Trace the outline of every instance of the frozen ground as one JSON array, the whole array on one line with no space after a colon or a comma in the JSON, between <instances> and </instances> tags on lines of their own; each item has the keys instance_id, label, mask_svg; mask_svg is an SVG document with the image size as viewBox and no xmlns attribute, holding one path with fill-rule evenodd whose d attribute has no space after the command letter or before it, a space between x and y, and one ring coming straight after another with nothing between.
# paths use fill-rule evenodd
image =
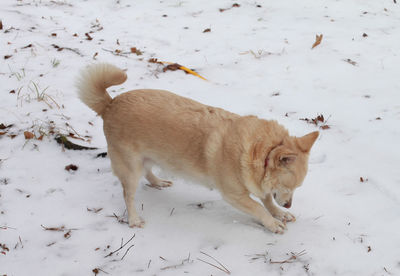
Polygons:
<instances>
[{"instance_id":1,"label":"frozen ground","mask_svg":"<svg viewBox=\"0 0 400 276\"><path fill-rule=\"evenodd\" d=\"M129 1L125 0L91 1L1 0L0 5L0 84L0 128L0 212L0 275L227 275L228 271L233 275L400 275L400 146L400 84L399 80L400 48L400 7L393 0L213 1ZM109 159L95 157L106 150L101 120L75 97L74 82L79 70L91 62L110 62L127 70L129 79L123 86L113 88L113 96L129 88L160 88L241 114L254 114L262 118L277 119L295 135L303 135L320 127L321 134L312 152L309 173L304 184L296 193L291 211L298 217L284 235L272 234L222 200L218 193L165 174L176 185L163 191L149 188L144 180L137 193L138 209L146 221L145 229L131 229L117 220L126 219L120 183L111 173ZM64 151L54 139L55 133L74 134L69 139L76 143L100 148L92 151ZM178 71L163 72L162 65L147 62L150 58L179 63L195 70L209 81ZM313 119L321 113L325 119L316 126L300 119ZM321 44L311 49L317 34L324 34ZM69 163L78 166L77 172L64 170ZM25 139L24 131L35 134L35 139ZM126 244L120 251L110 254L121 246L121 238ZM208 254L223 264L227 270L210 257L200 252ZM132 46L140 51L131 53Z\"/></svg>"}]
</instances>

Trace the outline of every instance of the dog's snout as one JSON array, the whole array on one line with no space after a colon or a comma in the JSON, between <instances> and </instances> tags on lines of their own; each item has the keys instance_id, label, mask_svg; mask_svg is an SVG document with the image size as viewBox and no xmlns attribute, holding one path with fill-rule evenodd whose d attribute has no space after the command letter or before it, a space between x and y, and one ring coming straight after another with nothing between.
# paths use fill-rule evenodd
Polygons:
<instances>
[{"instance_id":1,"label":"dog's snout","mask_svg":"<svg viewBox=\"0 0 400 276\"><path fill-rule=\"evenodd\" d=\"M289 200L289 201L285 203L283 207L288 208L290 208L292 203L292 200Z\"/></svg>"}]
</instances>

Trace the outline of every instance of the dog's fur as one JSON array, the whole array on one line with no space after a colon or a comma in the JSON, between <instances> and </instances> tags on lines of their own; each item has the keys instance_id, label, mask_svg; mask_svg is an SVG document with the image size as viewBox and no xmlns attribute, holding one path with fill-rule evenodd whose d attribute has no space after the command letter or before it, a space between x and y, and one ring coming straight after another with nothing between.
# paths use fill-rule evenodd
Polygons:
<instances>
[{"instance_id":1,"label":"dog's fur","mask_svg":"<svg viewBox=\"0 0 400 276\"><path fill-rule=\"evenodd\" d=\"M256 218L272 232L281 233L286 229L286 222L295 220L294 216L274 206L272 196L279 205L287 208L291 206L293 191L302 184L307 172L309 152L319 133L313 132L300 138L289 136L288 131L275 121L268 121L252 116L240 116L222 109L204 105L190 99L179 96L167 91L146 89L129 91L112 99L105 89L111 86L123 83L127 77L124 71L108 64L98 64L90 67L82 73L78 83L79 98L104 119L104 131L108 145L108 151L114 173L121 181L128 213L129 227L142 227L144 222L136 212L134 199L137 186L142 174L154 186L171 186L171 182L157 178L150 169L153 164L196 179L218 189L226 201L235 207ZM259 198L266 208L252 199L250 194Z\"/></svg>"}]
</instances>

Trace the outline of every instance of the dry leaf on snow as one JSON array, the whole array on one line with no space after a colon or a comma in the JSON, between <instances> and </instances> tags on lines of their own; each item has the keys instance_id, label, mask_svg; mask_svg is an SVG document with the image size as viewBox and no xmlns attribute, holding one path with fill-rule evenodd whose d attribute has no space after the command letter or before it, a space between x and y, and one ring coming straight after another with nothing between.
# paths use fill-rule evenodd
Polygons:
<instances>
[{"instance_id":1,"label":"dry leaf on snow","mask_svg":"<svg viewBox=\"0 0 400 276\"><path fill-rule=\"evenodd\" d=\"M323 34L319 34L321 35L316 35L316 40L312 46L312 49L319 45L321 43L323 36Z\"/></svg>"},{"instance_id":2,"label":"dry leaf on snow","mask_svg":"<svg viewBox=\"0 0 400 276\"><path fill-rule=\"evenodd\" d=\"M26 131L24 132L24 136L26 140L33 139L35 136L32 132Z\"/></svg>"}]
</instances>

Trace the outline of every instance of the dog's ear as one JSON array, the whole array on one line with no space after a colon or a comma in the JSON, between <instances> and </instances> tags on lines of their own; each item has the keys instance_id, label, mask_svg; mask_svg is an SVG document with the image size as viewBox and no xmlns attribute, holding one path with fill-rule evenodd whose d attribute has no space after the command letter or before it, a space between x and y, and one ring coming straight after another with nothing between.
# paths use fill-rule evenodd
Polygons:
<instances>
[{"instance_id":1,"label":"dog's ear","mask_svg":"<svg viewBox=\"0 0 400 276\"><path fill-rule=\"evenodd\" d=\"M319 132L317 131L313 132L312 132L302 137L296 139L298 147L299 147L301 151L308 153L311 149L311 148L318 137L319 136Z\"/></svg>"}]
</instances>

